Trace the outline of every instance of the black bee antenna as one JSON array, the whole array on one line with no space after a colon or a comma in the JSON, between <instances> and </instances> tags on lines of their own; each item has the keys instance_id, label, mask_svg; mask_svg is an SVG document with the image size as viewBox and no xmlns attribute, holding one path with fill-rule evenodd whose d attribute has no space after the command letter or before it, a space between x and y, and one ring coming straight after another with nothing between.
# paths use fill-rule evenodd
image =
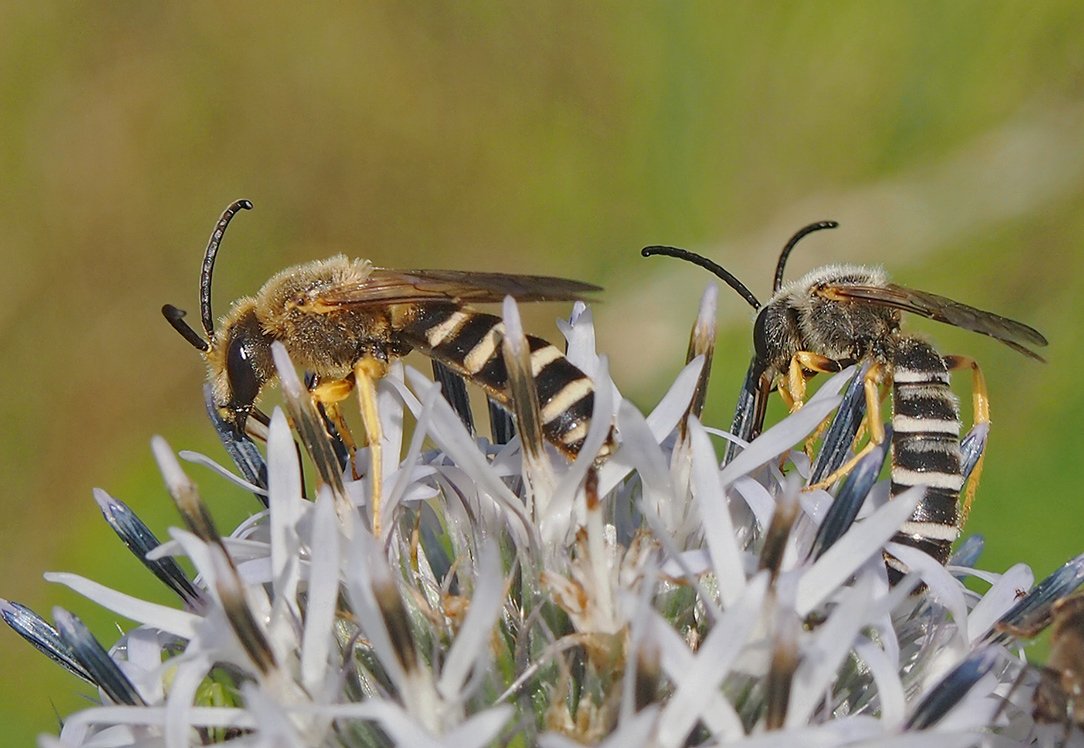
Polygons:
<instances>
[{"instance_id":1,"label":"black bee antenna","mask_svg":"<svg viewBox=\"0 0 1084 748\"><path fill-rule=\"evenodd\" d=\"M209 342L200 337L198 333L182 319L186 316L186 312L170 304L165 304L162 308L162 314L175 330L179 333L192 345L199 350L205 352L209 350L210 346Z\"/></svg>"},{"instance_id":2,"label":"black bee antenna","mask_svg":"<svg viewBox=\"0 0 1084 748\"><path fill-rule=\"evenodd\" d=\"M213 316L211 308L211 285L214 262L226 228L235 214L242 209L248 210L253 207L249 200L237 200L230 204L221 216L210 238L203 261L200 285L200 299L202 323L208 337L204 340L184 319L186 312L170 304L164 305L161 310L164 317L176 331L198 350L205 352L210 349L210 341L213 337Z\"/></svg>"},{"instance_id":3,"label":"black bee antenna","mask_svg":"<svg viewBox=\"0 0 1084 748\"><path fill-rule=\"evenodd\" d=\"M810 224L799 230L787 243L783 249L779 258L776 269L773 287L773 293L779 291L782 285L783 276L786 262L791 252L800 240L809 234L824 229L832 229L838 227L839 223L833 220L826 220Z\"/></svg>"},{"instance_id":4,"label":"black bee antenna","mask_svg":"<svg viewBox=\"0 0 1084 748\"><path fill-rule=\"evenodd\" d=\"M235 214L241 209L250 210L253 206L249 200L240 199L235 201L228 206L221 216L208 242L202 266L200 286L200 303L202 323L209 339L213 338L213 317L211 305L211 292L212 274L216 256L226 229Z\"/></svg>"},{"instance_id":5,"label":"black bee antenna","mask_svg":"<svg viewBox=\"0 0 1084 748\"><path fill-rule=\"evenodd\" d=\"M640 251L643 257L659 255L672 257L690 262L709 271L724 281L750 304L756 311L762 306L755 296L744 284L728 271L716 263L698 254L684 249L667 246L654 245L645 247Z\"/></svg>"}]
</instances>

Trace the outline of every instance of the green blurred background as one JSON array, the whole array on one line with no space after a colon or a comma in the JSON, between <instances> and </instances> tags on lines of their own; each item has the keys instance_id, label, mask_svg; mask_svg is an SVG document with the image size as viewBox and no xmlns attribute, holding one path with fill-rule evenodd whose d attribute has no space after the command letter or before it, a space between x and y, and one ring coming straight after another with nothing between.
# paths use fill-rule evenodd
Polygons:
<instances>
[{"instance_id":1,"label":"green blurred background","mask_svg":"<svg viewBox=\"0 0 1084 748\"><path fill-rule=\"evenodd\" d=\"M101 522L89 490L98 485L129 502L162 534L175 518L148 451L151 434L225 460L201 411L199 357L159 317L167 300L195 312L199 259L213 222L229 200L247 196L257 205L233 225L216 278L217 310L289 264L345 251L393 268L433 266L568 275L607 286L595 315L616 382L643 407L653 405L679 367L706 273L674 261L638 257L645 243L673 243L705 252L739 274L763 299L779 247L794 230L813 219L836 218L843 227L811 237L794 256L790 276L829 261L883 262L895 279L1027 321L1049 335L1049 365L1038 365L987 339L926 323L943 351L973 354L983 362L993 398L994 434L970 529L987 535L986 567L998 571L1021 560L1043 574L1084 548L1078 475L1084 395L1080 389L1084 204L1084 4L1067 2L619 4L615 3L331 5L297 9L218 3L0 3L0 371L3 595L48 613L56 603L72 607L108 642L116 638L114 618L40 578L44 570L74 570L132 593L168 601ZM82 704L83 687L5 630L0 633L0 719L12 745L24 745ZM709 420L726 424L749 351L749 309L724 287ZM193 467L224 527L255 508L252 499ZM560 308L549 306L531 318L533 331L552 337Z\"/></svg>"}]
</instances>

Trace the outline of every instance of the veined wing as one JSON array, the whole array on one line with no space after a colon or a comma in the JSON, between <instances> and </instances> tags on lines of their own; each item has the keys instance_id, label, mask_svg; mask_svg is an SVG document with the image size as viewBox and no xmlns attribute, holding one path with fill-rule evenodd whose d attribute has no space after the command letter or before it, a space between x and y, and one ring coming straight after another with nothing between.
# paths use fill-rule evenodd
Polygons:
<instances>
[{"instance_id":1,"label":"veined wing","mask_svg":"<svg viewBox=\"0 0 1084 748\"><path fill-rule=\"evenodd\" d=\"M1041 333L1026 324L931 293L892 284L880 286L849 284L830 284L818 290L821 295L834 300L866 302L899 309L992 337L1024 355L1040 361L1045 360L1026 346L1042 347L1049 343Z\"/></svg>"},{"instance_id":2,"label":"veined wing","mask_svg":"<svg viewBox=\"0 0 1084 748\"><path fill-rule=\"evenodd\" d=\"M315 302L319 305L332 307L345 305L380 306L398 303L435 301L444 302L471 302L478 303L501 302L508 294L520 301L555 301L581 299L602 289L592 284L558 277L446 270L397 270L376 268L363 282L344 284L321 290Z\"/></svg>"}]
</instances>

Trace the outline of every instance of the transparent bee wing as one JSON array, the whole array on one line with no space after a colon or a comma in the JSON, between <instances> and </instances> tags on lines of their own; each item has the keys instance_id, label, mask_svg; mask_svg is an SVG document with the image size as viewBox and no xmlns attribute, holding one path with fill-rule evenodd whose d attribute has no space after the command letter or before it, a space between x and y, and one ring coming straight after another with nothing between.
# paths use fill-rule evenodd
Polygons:
<instances>
[{"instance_id":1,"label":"transparent bee wing","mask_svg":"<svg viewBox=\"0 0 1084 748\"><path fill-rule=\"evenodd\" d=\"M861 301L899 309L995 338L1009 347L1029 357L1041 361L1045 360L1025 345L1045 347L1048 341L1042 334L1029 326L1011 319L958 302L948 298L927 292L891 284L880 286L849 284L827 285L817 292L832 300Z\"/></svg>"},{"instance_id":2,"label":"transparent bee wing","mask_svg":"<svg viewBox=\"0 0 1084 748\"><path fill-rule=\"evenodd\" d=\"M321 291L315 301L318 306L384 306L397 303L418 303L427 301L488 303L499 302L509 295L520 301L552 301L582 299L589 293L601 290L598 286L573 280L555 277L444 270L415 270L405 271L376 268L363 282L339 285Z\"/></svg>"}]
</instances>

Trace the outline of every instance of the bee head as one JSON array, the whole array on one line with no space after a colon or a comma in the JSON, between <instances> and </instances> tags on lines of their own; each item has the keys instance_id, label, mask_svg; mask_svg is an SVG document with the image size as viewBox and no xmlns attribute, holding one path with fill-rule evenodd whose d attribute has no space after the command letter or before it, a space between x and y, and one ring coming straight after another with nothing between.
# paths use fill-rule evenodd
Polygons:
<instances>
[{"instance_id":1,"label":"bee head","mask_svg":"<svg viewBox=\"0 0 1084 748\"><path fill-rule=\"evenodd\" d=\"M225 319L209 350L205 354L216 405L222 410L226 419L233 423L239 432L243 432L245 420L263 389L276 375L270 347L273 339L265 333L255 311L255 300L245 298L237 302Z\"/></svg>"},{"instance_id":2,"label":"bee head","mask_svg":"<svg viewBox=\"0 0 1084 748\"><path fill-rule=\"evenodd\" d=\"M773 299L759 310L753 326L753 339L756 361L763 371L775 374L784 372L794 354L802 347L798 316L795 309L785 299L779 300Z\"/></svg>"}]
</instances>

